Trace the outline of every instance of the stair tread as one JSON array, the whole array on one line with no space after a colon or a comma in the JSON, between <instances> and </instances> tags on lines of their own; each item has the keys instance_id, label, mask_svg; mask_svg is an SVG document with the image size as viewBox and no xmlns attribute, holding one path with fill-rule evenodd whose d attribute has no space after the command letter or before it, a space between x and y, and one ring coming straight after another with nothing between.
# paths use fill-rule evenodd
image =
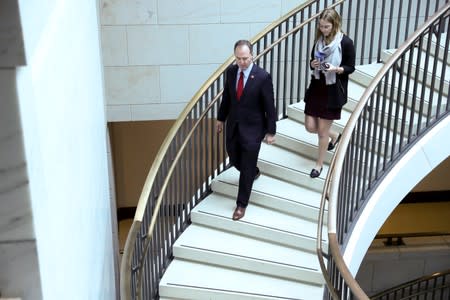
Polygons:
<instances>
[{"instance_id":1,"label":"stair tread","mask_svg":"<svg viewBox=\"0 0 450 300\"><path fill-rule=\"evenodd\" d=\"M268 145L263 143L260 150L259 159L260 161L264 161L274 165L288 169L292 171L309 175L310 171L315 165L315 159L303 157L295 153L277 146L273 145ZM321 172L320 178L324 179L328 171L328 164L324 164L322 174Z\"/></svg>"},{"instance_id":2,"label":"stair tread","mask_svg":"<svg viewBox=\"0 0 450 300\"><path fill-rule=\"evenodd\" d=\"M250 237L198 225L192 223L175 243L174 247L186 247L188 248L214 252L218 254L235 256L243 259L254 260L258 260L264 263L273 264L279 264L283 265L287 268L298 268L307 269L312 272L321 272L319 263L316 254L260 240Z\"/></svg>"},{"instance_id":3,"label":"stair tread","mask_svg":"<svg viewBox=\"0 0 450 300\"><path fill-rule=\"evenodd\" d=\"M308 132L303 124L291 119L287 118L277 122L277 135L284 135L290 138L295 140L300 143L306 143L312 146L316 146L317 142L317 135Z\"/></svg>"},{"instance_id":4,"label":"stair tread","mask_svg":"<svg viewBox=\"0 0 450 300\"><path fill-rule=\"evenodd\" d=\"M316 240L317 228L317 223L313 221L301 218L271 209L263 207L250 203L243 218L239 222L241 227L250 226L256 226L261 229L270 230L288 235L302 237L311 240ZM232 214L235 208L235 199L214 193L208 196L207 201L202 201L193 209L192 214L193 215L197 213L204 214L235 223L237 222L231 220ZM193 217L192 223L196 223ZM241 232L245 232L244 227Z\"/></svg>"},{"instance_id":5,"label":"stair tread","mask_svg":"<svg viewBox=\"0 0 450 300\"><path fill-rule=\"evenodd\" d=\"M429 61L429 65L425 68L425 64L428 56L426 55L425 51L422 51L422 55L419 63L419 67L415 64L418 58L419 52L415 51L412 58L408 55L405 58L405 64L403 72L404 74L408 68L413 78L418 77L417 85L419 94L425 83L425 95L427 102L431 94L435 100L439 96L438 90L442 88L442 99L446 104L449 87L450 77L450 70L449 65L440 60L436 60L433 58ZM382 52L381 58L385 61L392 56L396 49L387 49ZM402 84L402 89L405 90L407 81ZM415 86L410 84L409 93L412 94L411 89ZM409 63L412 59L413 63L412 67L409 67ZM434 67L434 61L436 64Z\"/></svg>"},{"instance_id":6,"label":"stair tread","mask_svg":"<svg viewBox=\"0 0 450 300\"><path fill-rule=\"evenodd\" d=\"M276 145L288 150L292 151L300 155L308 157L315 158L317 154L317 147L318 139L316 134L309 133L302 122L293 118L287 118L282 120L278 121L277 126L277 134ZM328 151L325 155L325 159L326 163L330 163L332 158L333 152ZM292 116L292 110L289 108L288 112L290 112Z\"/></svg>"},{"instance_id":7,"label":"stair tread","mask_svg":"<svg viewBox=\"0 0 450 300\"><path fill-rule=\"evenodd\" d=\"M243 294L249 297L258 297L298 299L306 295L312 299L321 299L323 292L323 286L303 283L254 273L188 261L176 259L170 265L160 282L160 295L164 297L175 297L175 289L164 289L168 286L195 290L205 293L211 292L229 294L229 299L232 299L233 295L237 298L239 294Z\"/></svg>"},{"instance_id":8,"label":"stair tread","mask_svg":"<svg viewBox=\"0 0 450 300\"><path fill-rule=\"evenodd\" d=\"M372 64L367 64L355 66L355 71L361 73L365 74L371 77L374 77L381 69L384 65L383 63L370 63ZM352 74L354 74L355 73L351 74L350 73L350 77L356 76Z\"/></svg>"},{"instance_id":9,"label":"stair tread","mask_svg":"<svg viewBox=\"0 0 450 300\"><path fill-rule=\"evenodd\" d=\"M440 46L443 48L445 47L446 37L447 39L447 33L445 32L441 32ZM433 34L432 36L432 40L434 46L435 44L436 46L437 36ZM427 40L427 37L425 37L425 40ZM449 51L450 53L450 50Z\"/></svg>"},{"instance_id":10,"label":"stair tread","mask_svg":"<svg viewBox=\"0 0 450 300\"><path fill-rule=\"evenodd\" d=\"M374 78L383 65L382 63L375 63L377 64L372 64L360 65L356 67L357 72L371 78ZM424 99L427 99L423 102L428 103L432 95L434 102L439 98L439 94L436 90L432 90L427 86L425 86L424 91ZM408 82L407 80L402 80L401 90L404 91L406 86ZM396 75L395 81L395 85L396 89L398 89L400 77ZM416 85L417 91L421 91L423 84L417 81ZM413 86L411 83L410 86L409 91L412 91ZM446 102L446 97L443 97L442 100ZM394 95L397 96L397 90ZM410 93L407 94L411 97Z\"/></svg>"},{"instance_id":11,"label":"stair tread","mask_svg":"<svg viewBox=\"0 0 450 300\"><path fill-rule=\"evenodd\" d=\"M442 68L442 67L446 65L441 61L437 59L437 63L436 67L437 73L435 74L430 73L430 68L432 68L432 64L428 66L428 72L429 76L434 76L440 79ZM445 66L444 73L444 80L447 84L448 83L450 79L450 68L446 67ZM423 70L425 65L425 60L426 56L425 51L422 51L423 55L422 53L420 64L420 69ZM382 54L386 54L388 57L392 56L397 49L385 49ZM413 54L413 62L416 62L418 57L418 53L416 50ZM405 59L406 63L407 62L411 61L410 60L409 54ZM414 68L418 65L414 64Z\"/></svg>"},{"instance_id":12,"label":"stair tread","mask_svg":"<svg viewBox=\"0 0 450 300\"><path fill-rule=\"evenodd\" d=\"M348 85L348 100L351 101L359 102L360 99L364 92L365 92L366 88L358 83L352 80L349 80ZM344 107L345 108L347 105L344 106Z\"/></svg>"},{"instance_id":13,"label":"stair tread","mask_svg":"<svg viewBox=\"0 0 450 300\"><path fill-rule=\"evenodd\" d=\"M338 125L340 128L344 128L346 126L345 125L349 119L351 114L352 113L348 111L343 109L341 112L341 119L337 120L334 120L333 123ZM294 109L304 113L305 104L303 101L290 105L291 109ZM306 130L304 131L308 134L312 134L307 132L306 131Z\"/></svg>"},{"instance_id":14,"label":"stair tread","mask_svg":"<svg viewBox=\"0 0 450 300\"><path fill-rule=\"evenodd\" d=\"M272 177L262 173L260 177L253 184L252 194L257 193L261 193L292 202L317 208L320 207L321 193L301 187L297 185ZM234 168L230 168L219 175L215 180L231 185L238 186L239 176L239 172Z\"/></svg>"}]
</instances>

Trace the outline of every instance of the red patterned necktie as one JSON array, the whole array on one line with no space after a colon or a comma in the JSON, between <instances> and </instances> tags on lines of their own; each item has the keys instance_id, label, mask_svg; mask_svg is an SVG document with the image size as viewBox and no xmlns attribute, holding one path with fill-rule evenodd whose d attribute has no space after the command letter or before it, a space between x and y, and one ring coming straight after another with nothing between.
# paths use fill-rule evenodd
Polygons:
<instances>
[{"instance_id":1,"label":"red patterned necktie","mask_svg":"<svg viewBox=\"0 0 450 300\"><path fill-rule=\"evenodd\" d=\"M243 79L244 75L242 71L241 70L240 74L237 87L237 100L239 100L242 94L243 90L243 85L244 87L243 83L244 81Z\"/></svg>"}]
</instances>

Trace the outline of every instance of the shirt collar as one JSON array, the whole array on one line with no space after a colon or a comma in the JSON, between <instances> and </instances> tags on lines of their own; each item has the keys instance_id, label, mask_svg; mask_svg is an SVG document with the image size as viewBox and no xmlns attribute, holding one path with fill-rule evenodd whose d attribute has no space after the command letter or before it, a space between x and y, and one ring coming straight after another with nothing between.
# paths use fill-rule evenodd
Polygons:
<instances>
[{"instance_id":1,"label":"shirt collar","mask_svg":"<svg viewBox=\"0 0 450 300\"><path fill-rule=\"evenodd\" d=\"M248 77L251 71L254 64L253 65L253 61L245 71L243 71L245 78L249 78ZM237 73L239 75L241 71L241 70L239 67Z\"/></svg>"}]
</instances>

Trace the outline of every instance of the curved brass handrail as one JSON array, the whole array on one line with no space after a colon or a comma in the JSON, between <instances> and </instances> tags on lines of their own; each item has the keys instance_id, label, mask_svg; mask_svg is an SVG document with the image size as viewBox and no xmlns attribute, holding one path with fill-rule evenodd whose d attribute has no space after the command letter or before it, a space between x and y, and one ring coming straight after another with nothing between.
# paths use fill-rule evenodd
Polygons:
<instances>
[{"instance_id":1,"label":"curved brass handrail","mask_svg":"<svg viewBox=\"0 0 450 300\"><path fill-rule=\"evenodd\" d=\"M126 240L121 266L121 295L122 299L129 299L131 292L130 287L133 249L138 231L142 224L143 217L145 212L152 187L165 155L169 148L170 144L180 129L185 119L189 114L202 96L215 81L224 73L226 69L234 60L234 56L230 56L209 78L196 93L191 99L169 131L161 146L148 174L141 193L133 222ZM146 240L144 248L144 256L140 258L140 262L138 267L142 267L158 216L157 212L161 206L164 192L167 189L168 181L182 153L194 131L203 118L207 115L213 105L217 102L221 95L221 90L208 105L206 109L201 113L198 120L191 129L187 135L187 137L177 152L169 169L166 178L161 187L147 232ZM292 10L288 14L274 22L251 40L252 44L254 44L294 15L317 2L317 0L309 0ZM314 20L320 14L318 13L301 23L279 38L255 57L255 61L270 51L288 37L298 31L304 26ZM139 272L136 286L140 287L142 272ZM334 7L344 2L346 0L338 0L329 7Z\"/></svg>"},{"instance_id":2,"label":"curved brass handrail","mask_svg":"<svg viewBox=\"0 0 450 300\"><path fill-rule=\"evenodd\" d=\"M410 281L403 283L399 285L378 293L374 295L372 295L370 299L374 300L379 299L388 299L389 294L395 295L395 291L410 290L410 287L414 287L422 282L438 281L436 280L442 278L443 280L441 288L449 288L450 284L449 282L445 283L444 281L445 277L450 278L450 269L448 269L443 271L434 273L435 274L420 277ZM417 299L417 295L416 294L413 299ZM402 298L405 299L411 299L409 298ZM436 290L435 286L433 290Z\"/></svg>"},{"instance_id":3,"label":"curved brass handrail","mask_svg":"<svg viewBox=\"0 0 450 300\"><path fill-rule=\"evenodd\" d=\"M340 142L332 159L328 173L325 180L324 191L322 195L319 214L319 221L317 239L317 254L319 258L321 269L325 276L327 286L334 299L340 299L337 292L330 279L330 275L325 265L324 253L321 243L324 211L328 199L328 220L327 224L328 228L329 244L331 255L343 279L354 294L357 299L369 299L350 272L342 255L337 237L337 203L339 187L344 162L353 132L369 100L375 92L375 90L388 72L393 68L397 68L396 64L402 56L418 39L421 35L443 16L449 13L450 3L445 4L437 12L426 21L412 34L406 40L385 63L366 89L343 131Z\"/></svg>"}]
</instances>

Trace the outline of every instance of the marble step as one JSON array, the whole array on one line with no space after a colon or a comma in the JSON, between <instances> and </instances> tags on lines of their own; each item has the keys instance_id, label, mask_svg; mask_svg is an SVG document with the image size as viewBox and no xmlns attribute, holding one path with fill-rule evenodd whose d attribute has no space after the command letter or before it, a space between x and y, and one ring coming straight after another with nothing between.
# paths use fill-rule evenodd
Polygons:
<instances>
[{"instance_id":1,"label":"marble step","mask_svg":"<svg viewBox=\"0 0 450 300\"><path fill-rule=\"evenodd\" d=\"M370 85L372 81L376 74L380 71L384 64L382 63L373 63L371 64L359 65L355 67L355 71L349 76L351 80L357 82L357 83L365 88Z\"/></svg>"},{"instance_id":2,"label":"marble step","mask_svg":"<svg viewBox=\"0 0 450 300\"><path fill-rule=\"evenodd\" d=\"M397 101L393 101L387 100L384 104L380 101L378 104L376 101L371 103L371 105L366 106L367 115L371 117L374 123L376 121L377 124L383 124L383 128L388 128L391 130L396 130L397 133L401 133L402 127L407 128L412 124L413 128L415 128L419 121L419 113L415 110L413 111L410 106L406 105L406 106L401 103L398 106ZM375 121L375 116L374 112L378 112ZM421 123L425 122L422 117ZM368 115L372 112L372 116ZM400 123L403 126L399 126ZM397 126L394 125L397 123Z\"/></svg>"},{"instance_id":3,"label":"marble step","mask_svg":"<svg viewBox=\"0 0 450 300\"><path fill-rule=\"evenodd\" d=\"M197 300L208 299L233 300L240 299L244 300L269 299L305 299L305 295L309 299L322 299L323 293L323 286L288 280L271 276L264 275L228 268L184 260L176 260L172 261L168 269L165 273L160 283L160 288L159 292L161 297L166 298L194 299Z\"/></svg>"},{"instance_id":4,"label":"marble step","mask_svg":"<svg viewBox=\"0 0 450 300\"><path fill-rule=\"evenodd\" d=\"M259 155L258 166L263 173L266 173L271 176L285 181L302 186L315 191L322 192L324 180L328 171L328 164L324 164L322 174L317 178L311 178L310 175L311 170L315 165L315 159L299 155L296 153L275 145L268 145L263 142Z\"/></svg>"},{"instance_id":5,"label":"marble step","mask_svg":"<svg viewBox=\"0 0 450 300\"><path fill-rule=\"evenodd\" d=\"M432 40L430 50L431 55L436 56L436 50L439 49L438 52L438 58L442 61L443 61L445 53L445 46L447 38L447 34L448 33L445 32L441 33L441 34L439 47L435 47L437 46L437 38L435 34L432 35ZM426 50L428 42L428 40L427 36L426 36L422 45L422 49ZM450 57L450 48L448 48L447 51L447 57Z\"/></svg>"},{"instance_id":6,"label":"marble step","mask_svg":"<svg viewBox=\"0 0 450 300\"><path fill-rule=\"evenodd\" d=\"M315 159L317 155L318 147L317 149L318 139L317 134L309 133L303 124L289 118L287 118L277 122L277 126L276 145L289 150L298 154L304 156ZM326 153L325 162L330 163L333 153L333 151L329 151Z\"/></svg>"},{"instance_id":7,"label":"marble step","mask_svg":"<svg viewBox=\"0 0 450 300\"><path fill-rule=\"evenodd\" d=\"M416 64L411 67L409 71L411 75L414 79L416 76L416 72L418 72L417 78L419 82L423 83L425 78L426 85L431 88L432 81L434 80L434 90L438 91L442 82L442 91L443 95L448 96L449 85L450 77L450 67L446 62L445 64L439 60L436 63L436 67L435 72L432 72L433 68L434 58L429 59L426 73L425 77L425 64L427 57L426 53L422 52L419 63L419 69ZM381 52L381 60L386 61L395 53L396 49L387 49ZM403 71L405 75L408 70L408 65L410 60L410 56L408 54L405 59L405 67ZM413 63L418 63L418 55L417 51L414 51L412 59ZM442 72L444 76L442 78Z\"/></svg>"},{"instance_id":8,"label":"marble step","mask_svg":"<svg viewBox=\"0 0 450 300\"><path fill-rule=\"evenodd\" d=\"M287 110L288 118L289 118L303 124L305 123L305 115L304 110L305 104L302 100L301 102L296 103L289 106ZM343 109L341 113L341 119L339 120L335 120L332 125L332 130L339 132L341 132L343 129L349 118L350 118L351 112L348 111Z\"/></svg>"},{"instance_id":9,"label":"marble step","mask_svg":"<svg viewBox=\"0 0 450 300\"><path fill-rule=\"evenodd\" d=\"M216 193L212 193L192 210L191 217L192 223L210 227L243 235L282 245L304 250L313 253L316 249L317 226L316 222L294 216L252 203L248 206L244 217L238 221L233 221L231 217L236 206L235 199L222 195ZM323 237L323 248L327 249L327 240Z\"/></svg>"},{"instance_id":10,"label":"marble step","mask_svg":"<svg viewBox=\"0 0 450 300\"><path fill-rule=\"evenodd\" d=\"M252 192L250 198L250 203L274 209L285 213L312 220L317 220L321 198L320 192L305 188L270 176L262 172L261 176L254 182ZM211 186L212 190L217 193L236 199L238 188L239 172L234 168L230 168L216 177ZM328 214L325 211L325 216Z\"/></svg>"},{"instance_id":11,"label":"marble step","mask_svg":"<svg viewBox=\"0 0 450 300\"><path fill-rule=\"evenodd\" d=\"M348 83L348 102L344 105L343 110L350 112L354 111L355 108L359 102L359 100L365 90L365 86L362 85L355 81L350 79ZM300 102L299 100L299 103L304 103L303 99L302 97Z\"/></svg>"},{"instance_id":12,"label":"marble step","mask_svg":"<svg viewBox=\"0 0 450 300\"><path fill-rule=\"evenodd\" d=\"M424 99L422 111L419 102L419 98L412 98L413 85L411 80L408 92L405 91L407 83L407 80L402 80L401 86L400 88L399 76L396 76L393 88L391 84L388 84L388 98L391 94L395 97L400 94L398 101L400 103L407 101L407 105L410 109L414 100L415 106L414 110L417 112L423 111L428 111L430 104L429 100L433 99L431 111L433 115L436 111L437 107L436 103L440 96L437 92L425 86L423 89L424 94L423 99ZM376 64L370 64L357 66L355 72L351 75L353 80L360 82L359 83L367 87L384 64ZM417 96L421 96L422 87L422 83L417 83ZM446 104L446 99L442 96L441 111ZM384 90L382 92L383 95Z\"/></svg>"},{"instance_id":13,"label":"marble step","mask_svg":"<svg viewBox=\"0 0 450 300\"><path fill-rule=\"evenodd\" d=\"M175 243L173 252L176 259L182 259L245 271L298 281L308 282L315 284L324 284L324 280L316 254L260 240L254 238L207 227L192 224Z\"/></svg>"},{"instance_id":14,"label":"marble step","mask_svg":"<svg viewBox=\"0 0 450 300\"><path fill-rule=\"evenodd\" d=\"M344 105L343 109L349 111L349 112L353 112L358 104L362 96L366 89L366 87L353 80L350 79L348 83L348 102Z\"/></svg>"}]
</instances>

